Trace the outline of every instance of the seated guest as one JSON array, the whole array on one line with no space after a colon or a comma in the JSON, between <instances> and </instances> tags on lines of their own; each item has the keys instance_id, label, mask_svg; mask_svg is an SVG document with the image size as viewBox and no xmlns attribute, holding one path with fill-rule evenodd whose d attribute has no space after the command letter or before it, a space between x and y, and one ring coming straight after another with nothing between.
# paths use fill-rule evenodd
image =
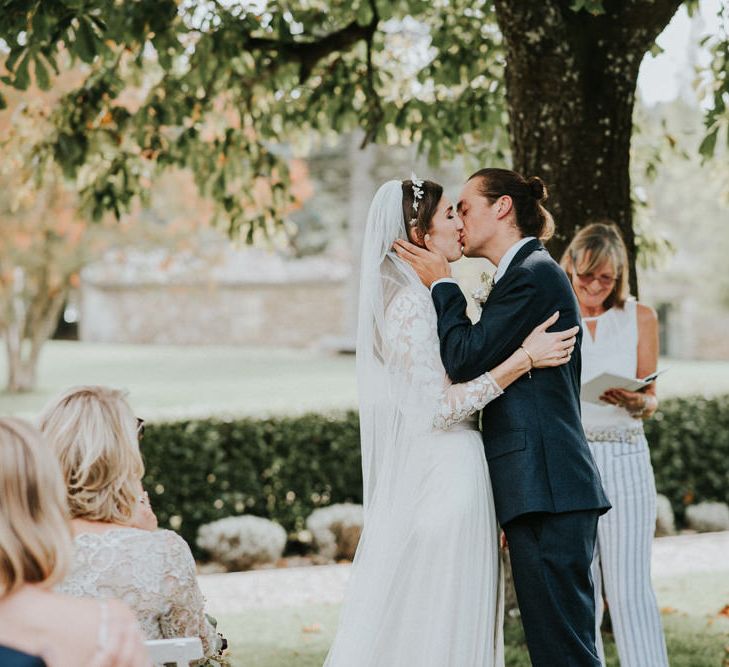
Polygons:
<instances>
[{"instance_id":1,"label":"seated guest","mask_svg":"<svg viewBox=\"0 0 729 667\"><path fill-rule=\"evenodd\" d=\"M119 601L81 600L54 592L52 588L66 573L71 562L72 540L63 484L57 461L49 456L41 435L35 428L21 419L0 419L0 666L5 667L148 667L150 663L139 628L131 612Z\"/></svg>"},{"instance_id":2,"label":"seated guest","mask_svg":"<svg viewBox=\"0 0 729 667\"><path fill-rule=\"evenodd\" d=\"M71 571L59 587L60 591L79 597L110 598L123 599L133 610L147 639L183 637L200 637L206 658L219 654L220 640L204 612L204 600L197 582L195 564L187 543L173 531L157 529L141 485L144 469L138 442L138 421L121 391L97 386L71 388L45 408L41 418L41 428L61 465L74 532L75 552Z\"/></svg>"}]
</instances>

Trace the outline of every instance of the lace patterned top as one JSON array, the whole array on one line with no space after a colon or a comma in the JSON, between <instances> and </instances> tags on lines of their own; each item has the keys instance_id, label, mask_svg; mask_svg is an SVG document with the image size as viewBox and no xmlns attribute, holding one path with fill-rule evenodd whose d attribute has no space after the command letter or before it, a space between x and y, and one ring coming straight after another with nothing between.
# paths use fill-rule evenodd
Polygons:
<instances>
[{"instance_id":1,"label":"lace patterned top","mask_svg":"<svg viewBox=\"0 0 729 667\"><path fill-rule=\"evenodd\" d=\"M216 654L216 632L206 619L204 612L204 599L197 582L194 559L186 542L177 534L169 530L147 531L131 528L114 528L102 533L84 533L76 536L72 571L56 589L60 592L78 597L120 599L128 605L136 615L143 633L148 640L181 637L200 637L206 658Z\"/></svg>"},{"instance_id":2,"label":"lace patterned top","mask_svg":"<svg viewBox=\"0 0 729 667\"><path fill-rule=\"evenodd\" d=\"M404 289L394 298L387 311L387 341L396 358L399 368L407 374L409 382L431 400L431 404L435 406L432 422L433 428L445 430L475 414L488 403L504 392L488 372L468 382L457 384L451 383L441 361L437 331L437 316L428 290Z\"/></svg>"}]
</instances>

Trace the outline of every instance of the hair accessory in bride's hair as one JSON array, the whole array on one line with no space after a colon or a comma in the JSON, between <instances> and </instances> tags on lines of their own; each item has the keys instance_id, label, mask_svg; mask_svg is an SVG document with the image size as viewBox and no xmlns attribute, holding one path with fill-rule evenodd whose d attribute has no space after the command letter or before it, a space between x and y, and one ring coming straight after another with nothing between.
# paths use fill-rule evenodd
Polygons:
<instances>
[{"instance_id":1,"label":"hair accessory in bride's hair","mask_svg":"<svg viewBox=\"0 0 729 667\"><path fill-rule=\"evenodd\" d=\"M415 216L410 221L410 226L415 226L417 223L417 213L419 202L423 196L423 191L424 179L418 179L414 172L411 172L411 179L413 191L413 209Z\"/></svg>"}]
</instances>

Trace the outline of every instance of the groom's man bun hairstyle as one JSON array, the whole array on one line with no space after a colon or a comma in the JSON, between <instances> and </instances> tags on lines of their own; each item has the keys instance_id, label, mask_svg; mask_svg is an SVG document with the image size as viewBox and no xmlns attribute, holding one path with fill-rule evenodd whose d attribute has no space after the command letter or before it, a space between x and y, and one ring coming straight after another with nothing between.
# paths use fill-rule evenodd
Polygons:
<instances>
[{"instance_id":1,"label":"groom's man bun hairstyle","mask_svg":"<svg viewBox=\"0 0 729 667\"><path fill-rule=\"evenodd\" d=\"M524 237L533 236L543 241L549 240L554 235L555 225L552 216L543 205L548 197L548 190L541 178L534 176L528 179L514 171L496 168L485 168L474 173L469 179L480 178L480 194L492 204L500 197L507 196L511 198L515 212L517 226Z\"/></svg>"},{"instance_id":2,"label":"groom's man bun hairstyle","mask_svg":"<svg viewBox=\"0 0 729 667\"><path fill-rule=\"evenodd\" d=\"M404 180L402 184L403 215L406 229L410 241L422 247L424 236L428 234L439 203L443 195L443 187L439 184L425 179L421 188L422 196L418 198L417 211L414 207L415 198L412 180Z\"/></svg>"}]
</instances>

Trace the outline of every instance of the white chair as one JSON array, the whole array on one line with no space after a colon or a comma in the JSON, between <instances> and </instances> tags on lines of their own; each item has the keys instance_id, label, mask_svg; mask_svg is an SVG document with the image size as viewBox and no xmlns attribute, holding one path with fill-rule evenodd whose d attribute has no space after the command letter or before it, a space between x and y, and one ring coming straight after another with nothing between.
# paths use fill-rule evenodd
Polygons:
<instances>
[{"instance_id":1,"label":"white chair","mask_svg":"<svg viewBox=\"0 0 729 667\"><path fill-rule=\"evenodd\" d=\"M189 663L194 660L202 659L204 656L202 645L200 638L195 637L193 638L179 638L156 640L150 640L145 642L150 656L155 666L160 666L171 663L179 667L189 667Z\"/></svg>"}]
</instances>

